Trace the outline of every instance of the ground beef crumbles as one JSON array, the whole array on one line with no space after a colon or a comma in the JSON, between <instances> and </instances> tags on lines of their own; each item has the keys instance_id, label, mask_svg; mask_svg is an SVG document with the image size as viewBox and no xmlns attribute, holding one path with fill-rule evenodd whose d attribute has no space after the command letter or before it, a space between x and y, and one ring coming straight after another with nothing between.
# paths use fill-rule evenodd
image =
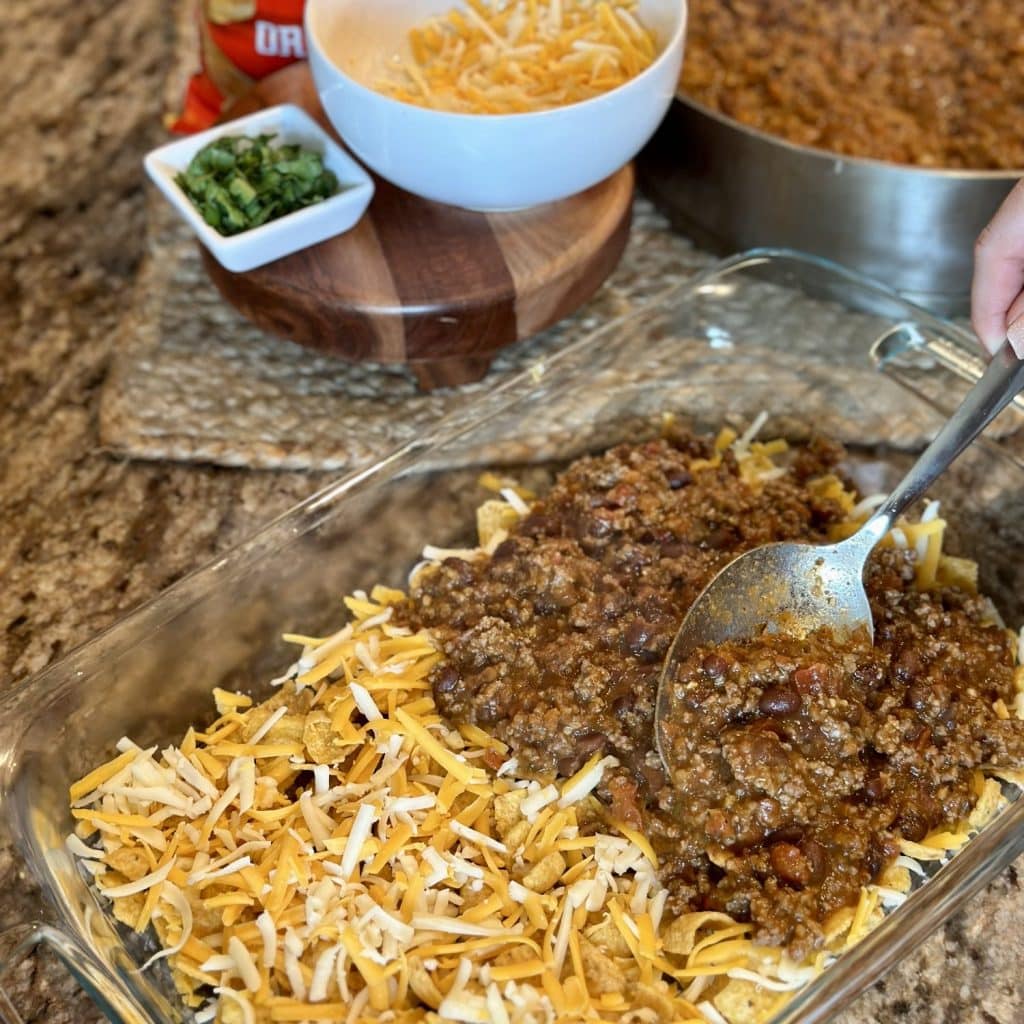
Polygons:
<instances>
[{"instance_id":1,"label":"ground beef crumbles","mask_svg":"<svg viewBox=\"0 0 1024 1024\"><path fill-rule=\"evenodd\" d=\"M449 558L417 575L408 614L437 637L447 657L431 677L436 701L450 720L477 725L507 743L522 769L541 777L569 776L597 752L615 756L620 766L605 773L597 794L607 818L642 830L657 851L672 913L715 909L754 926L754 938L802 957L822 943L824 922L833 910L856 903L859 893L897 856L899 839L919 840L930 830L962 820L973 805L975 768L983 764L1019 765L1024 759L1024 726L993 711L998 700L1013 701L1014 648L984 599L951 585L916 589L912 552L889 547L874 554L866 578L877 630L874 646L865 635L839 639L823 632L800 641L775 636L696 653L680 670L687 697L677 705L676 755L689 767L670 780L652 741L654 702L662 661L686 610L714 573L737 554L760 544L783 539L825 540L847 512L819 483L842 456L837 446L818 441L789 454L787 468L751 479L730 449L716 451L711 441L680 433L660 440L618 447L571 464L489 557Z\"/></svg>"},{"instance_id":2,"label":"ground beef crumbles","mask_svg":"<svg viewBox=\"0 0 1024 1024\"><path fill-rule=\"evenodd\" d=\"M1024 168L1024 39L1019 5L1013 0L721 0L697 0L691 6L681 88L688 96L746 125L797 143L847 155L929 167L989 170Z\"/></svg>"}]
</instances>

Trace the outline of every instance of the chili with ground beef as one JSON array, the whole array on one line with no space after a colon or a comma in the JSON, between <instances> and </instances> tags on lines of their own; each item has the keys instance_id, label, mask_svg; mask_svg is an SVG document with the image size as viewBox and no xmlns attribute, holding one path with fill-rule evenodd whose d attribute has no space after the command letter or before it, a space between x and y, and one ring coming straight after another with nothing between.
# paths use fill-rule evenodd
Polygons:
<instances>
[{"instance_id":1,"label":"chili with ground beef","mask_svg":"<svg viewBox=\"0 0 1024 1024\"><path fill-rule=\"evenodd\" d=\"M876 625L875 646L864 635L837 639L824 631L800 642L778 635L695 653L680 670L687 689L672 742L688 768L671 781L653 745L653 714L661 663L689 605L716 571L742 551L775 540L825 541L829 526L845 518L842 507L807 484L835 467L843 452L821 440L796 451L784 476L746 483L730 450L717 461L710 440L680 435L616 449L572 463L491 556L471 561L452 557L420 574L412 591L411 617L437 636L447 657L431 677L437 704L450 719L477 725L508 743L521 768L542 777L569 776L597 751L616 756L621 766L606 772L597 793L609 818L642 829L658 853L671 911L718 910L752 923L757 941L786 947L798 959L822 943L822 924L833 909L858 902L859 891L896 857L898 838L916 839L967 814L972 802L972 769L984 763L1019 764L1024 758L1023 723L998 720L992 702L1012 695L1014 656L1006 631L995 624L986 600L951 587L917 592L910 553L891 548L874 554L866 580Z\"/></svg>"},{"instance_id":2,"label":"chili with ground beef","mask_svg":"<svg viewBox=\"0 0 1024 1024\"><path fill-rule=\"evenodd\" d=\"M1020 129L1024 108L1023 40L1020 4L1014 0L699 0L691 4L681 88L687 95L748 126L801 145L818 147L841 154L934 168L1013 169L1024 167L1024 136Z\"/></svg>"}]
</instances>

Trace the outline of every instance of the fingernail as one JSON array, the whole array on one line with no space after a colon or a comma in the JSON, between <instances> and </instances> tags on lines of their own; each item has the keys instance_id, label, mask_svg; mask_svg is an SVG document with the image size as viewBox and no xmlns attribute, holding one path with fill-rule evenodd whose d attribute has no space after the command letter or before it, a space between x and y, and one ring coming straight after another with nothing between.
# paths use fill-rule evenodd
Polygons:
<instances>
[{"instance_id":1,"label":"fingernail","mask_svg":"<svg viewBox=\"0 0 1024 1024\"><path fill-rule=\"evenodd\" d=\"M986 337L979 336L983 347L990 356L994 356L1002 346L1003 342L1003 338L990 336Z\"/></svg>"},{"instance_id":2,"label":"fingernail","mask_svg":"<svg viewBox=\"0 0 1024 1024\"><path fill-rule=\"evenodd\" d=\"M1007 339L1016 354L1020 358L1024 358L1024 316L1019 316L1007 329Z\"/></svg>"}]
</instances>

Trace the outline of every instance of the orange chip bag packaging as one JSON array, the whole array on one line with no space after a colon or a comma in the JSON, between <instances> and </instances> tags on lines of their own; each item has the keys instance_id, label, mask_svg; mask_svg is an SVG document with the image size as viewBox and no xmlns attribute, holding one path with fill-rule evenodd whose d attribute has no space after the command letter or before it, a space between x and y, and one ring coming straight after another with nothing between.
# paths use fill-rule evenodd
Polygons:
<instances>
[{"instance_id":1,"label":"orange chip bag packaging","mask_svg":"<svg viewBox=\"0 0 1024 1024\"><path fill-rule=\"evenodd\" d=\"M243 95L256 80L307 56L302 22L305 0L199 0L197 15L199 26L201 71L189 80L182 112L170 125L172 131L187 133L205 129L216 121L225 105Z\"/></svg>"}]
</instances>

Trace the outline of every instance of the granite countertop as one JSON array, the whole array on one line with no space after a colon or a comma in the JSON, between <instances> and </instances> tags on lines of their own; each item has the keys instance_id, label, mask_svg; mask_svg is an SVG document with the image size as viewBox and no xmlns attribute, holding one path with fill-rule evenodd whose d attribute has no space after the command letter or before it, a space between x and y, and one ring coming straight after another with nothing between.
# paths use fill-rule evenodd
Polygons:
<instances>
[{"instance_id":1,"label":"granite countertop","mask_svg":"<svg viewBox=\"0 0 1024 1024\"><path fill-rule=\"evenodd\" d=\"M326 478L315 473L267 472L117 460L99 448L96 407L118 324L144 254L145 229L141 154L162 138L160 99L171 56L172 25L165 0L7 0L0 37L0 128L4 157L0 166L0 520L0 686L14 685L318 488ZM916 1024L1014 1024L1024 1019L1024 901L1016 864L889 977L836 1019L843 1024L900 1021ZM58 965L43 956L30 958L14 969L6 985L26 1020L89 1021L99 1016ZM36 895L8 845L0 837L0 929L39 915Z\"/></svg>"}]
</instances>

